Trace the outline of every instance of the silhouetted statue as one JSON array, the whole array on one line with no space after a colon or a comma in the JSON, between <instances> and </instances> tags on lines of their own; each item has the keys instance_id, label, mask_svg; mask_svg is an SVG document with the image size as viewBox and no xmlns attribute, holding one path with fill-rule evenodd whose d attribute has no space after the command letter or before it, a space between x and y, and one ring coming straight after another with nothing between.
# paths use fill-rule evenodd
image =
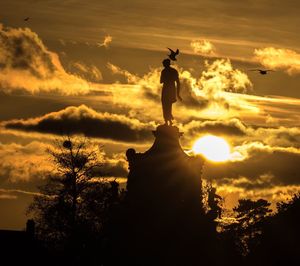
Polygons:
<instances>
[{"instance_id":1,"label":"silhouetted statue","mask_svg":"<svg viewBox=\"0 0 300 266\"><path fill-rule=\"evenodd\" d=\"M169 59L165 59L162 63L164 67L164 68L161 73L160 82L161 83L163 83L161 102L162 101L163 116L165 121L166 126L167 125L172 125L172 120L174 119L172 113L172 105L177 99L182 100L180 96L180 86L179 75L176 69L170 67L170 61Z\"/></svg>"}]
</instances>

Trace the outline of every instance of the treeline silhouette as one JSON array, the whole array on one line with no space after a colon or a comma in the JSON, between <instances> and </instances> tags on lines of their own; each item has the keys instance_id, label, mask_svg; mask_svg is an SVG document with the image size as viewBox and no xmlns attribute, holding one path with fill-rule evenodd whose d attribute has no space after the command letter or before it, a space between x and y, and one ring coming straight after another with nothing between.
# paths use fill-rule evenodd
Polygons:
<instances>
[{"instance_id":1,"label":"treeline silhouette","mask_svg":"<svg viewBox=\"0 0 300 266\"><path fill-rule=\"evenodd\" d=\"M35 239L40 251L32 256L39 256L38 265L177 265L298 265L300 257L299 233L300 195L296 194L290 201L278 203L276 212L271 211L269 202L263 199L254 200L248 199L240 199L237 206L233 209L233 221L225 224L222 218L223 209L215 189L210 186L197 190L201 204L195 205L192 198L185 202L168 202L155 192L146 184L139 185L132 179L127 190L121 189L117 182L93 178L102 174L102 166L96 151L87 140L66 140L56 142L58 147L49 151L55 164L54 174L48 177L44 185L39 188L42 195L36 195L27 212L35 222ZM127 157L139 157L133 151L129 150ZM135 190L129 187L136 186Z\"/></svg>"}]
</instances>

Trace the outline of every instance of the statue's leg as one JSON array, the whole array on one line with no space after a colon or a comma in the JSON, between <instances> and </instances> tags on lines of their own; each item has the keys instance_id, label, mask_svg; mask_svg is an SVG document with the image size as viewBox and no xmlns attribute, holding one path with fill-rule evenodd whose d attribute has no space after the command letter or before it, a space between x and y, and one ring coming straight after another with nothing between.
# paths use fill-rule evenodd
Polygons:
<instances>
[{"instance_id":1,"label":"statue's leg","mask_svg":"<svg viewBox=\"0 0 300 266\"><path fill-rule=\"evenodd\" d=\"M162 106L163 116L166 126L168 123L167 108L167 103L163 101L162 102Z\"/></svg>"},{"instance_id":2,"label":"statue's leg","mask_svg":"<svg viewBox=\"0 0 300 266\"><path fill-rule=\"evenodd\" d=\"M167 114L168 120L171 120L172 118L172 112L171 114L172 110L172 103L171 102L167 102Z\"/></svg>"},{"instance_id":3,"label":"statue's leg","mask_svg":"<svg viewBox=\"0 0 300 266\"><path fill-rule=\"evenodd\" d=\"M172 116L172 102L168 101L162 101L163 116L166 124L168 124L168 121L171 125L173 117Z\"/></svg>"}]
</instances>

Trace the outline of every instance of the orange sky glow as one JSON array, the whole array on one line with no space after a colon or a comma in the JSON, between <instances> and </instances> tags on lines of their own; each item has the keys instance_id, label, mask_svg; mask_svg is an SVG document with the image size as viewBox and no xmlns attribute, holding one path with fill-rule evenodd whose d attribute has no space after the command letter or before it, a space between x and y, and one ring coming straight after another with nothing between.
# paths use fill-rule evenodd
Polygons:
<instances>
[{"instance_id":1,"label":"orange sky glow","mask_svg":"<svg viewBox=\"0 0 300 266\"><path fill-rule=\"evenodd\" d=\"M300 190L300 112L300 37L297 30L300 23L298 12L300 5L297 1L241 1L201 0L173 1L171 7L169 1L95 1L36 1L2 0L0 4L0 213L0 228L23 228L26 208L47 174L53 169L46 150L53 145L53 140L62 136L62 125L74 125L76 136L88 136L95 145L103 147L102 155L105 167L111 171L107 178L118 178L123 184L128 172L125 153L128 148L135 148L139 153L147 150L153 141L152 130L163 122L160 99L161 87L159 81L162 60L167 57L168 51L166 47L179 48L181 52L173 65L179 72L183 101L174 105L175 124L183 134L180 145L189 153L197 139L207 135L217 136L230 142L230 159L218 164L208 161L203 172L203 178L217 186L219 193L226 198L226 207L232 208L241 197L269 199L275 207L276 202L288 199L292 194ZM253 69L272 69L266 76ZM107 131L101 131L101 127L107 127Z\"/></svg>"}]
</instances>

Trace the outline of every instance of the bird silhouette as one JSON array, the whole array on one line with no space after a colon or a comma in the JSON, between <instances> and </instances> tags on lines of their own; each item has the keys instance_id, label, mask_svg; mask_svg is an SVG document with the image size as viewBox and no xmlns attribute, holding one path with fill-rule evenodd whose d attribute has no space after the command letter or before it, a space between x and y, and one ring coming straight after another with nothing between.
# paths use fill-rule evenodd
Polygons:
<instances>
[{"instance_id":1,"label":"bird silhouette","mask_svg":"<svg viewBox=\"0 0 300 266\"><path fill-rule=\"evenodd\" d=\"M252 69L249 71L257 71L262 75L266 75L268 72L273 71L275 70L267 69L266 70L260 69Z\"/></svg>"},{"instance_id":2,"label":"bird silhouette","mask_svg":"<svg viewBox=\"0 0 300 266\"><path fill-rule=\"evenodd\" d=\"M25 19L24 17L24 21L29 21L30 17L26 17Z\"/></svg>"},{"instance_id":3,"label":"bird silhouette","mask_svg":"<svg viewBox=\"0 0 300 266\"><path fill-rule=\"evenodd\" d=\"M170 53L168 56L169 56L169 57L172 61L176 61L177 60L176 57L179 53L179 49L176 50L176 52L169 48L166 49L169 49Z\"/></svg>"}]
</instances>

